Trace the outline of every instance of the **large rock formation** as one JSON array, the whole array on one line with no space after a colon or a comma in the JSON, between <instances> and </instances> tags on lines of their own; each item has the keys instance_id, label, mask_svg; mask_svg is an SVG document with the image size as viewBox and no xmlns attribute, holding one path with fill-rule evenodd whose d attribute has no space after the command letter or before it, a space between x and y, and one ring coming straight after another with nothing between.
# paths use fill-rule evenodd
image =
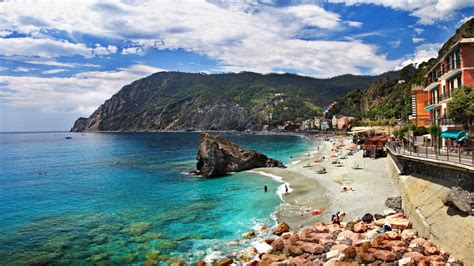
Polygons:
<instances>
[{"instance_id":1,"label":"large rock formation","mask_svg":"<svg viewBox=\"0 0 474 266\"><path fill-rule=\"evenodd\" d=\"M225 175L229 172L237 172L262 167L285 167L282 162L272 159L261 153L243 148L236 144L226 140L219 136L205 132L202 132L200 138L200 147L196 157L197 161L197 173L205 177L212 177Z\"/></svg>"},{"instance_id":2,"label":"large rock formation","mask_svg":"<svg viewBox=\"0 0 474 266\"><path fill-rule=\"evenodd\" d=\"M471 193L459 187L453 187L449 193L448 194L446 199L446 203L447 205L451 205L455 207L461 211L469 215L474 215L474 193Z\"/></svg>"}]
</instances>

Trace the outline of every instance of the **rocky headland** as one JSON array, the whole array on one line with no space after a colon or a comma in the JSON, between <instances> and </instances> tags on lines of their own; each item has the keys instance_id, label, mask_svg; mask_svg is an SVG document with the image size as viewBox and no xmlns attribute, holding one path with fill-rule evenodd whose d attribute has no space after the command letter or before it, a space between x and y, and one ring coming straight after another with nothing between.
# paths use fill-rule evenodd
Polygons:
<instances>
[{"instance_id":1,"label":"rocky headland","mask_svg":"<svg viewBox=\"0 0 474 266\"><path fill-rule=\"evenodd\" d=\"M200 136L200 141L199 150L196 156L197 161L197 174L198 174L204 177L213 177L225 175L230 172L236 172L264 167L276 167L283 168L285 167L282 162L268 157L261 153L252 150L246 149L217 135L206 132L202 132Z\"/></svg>"}]
</instances>

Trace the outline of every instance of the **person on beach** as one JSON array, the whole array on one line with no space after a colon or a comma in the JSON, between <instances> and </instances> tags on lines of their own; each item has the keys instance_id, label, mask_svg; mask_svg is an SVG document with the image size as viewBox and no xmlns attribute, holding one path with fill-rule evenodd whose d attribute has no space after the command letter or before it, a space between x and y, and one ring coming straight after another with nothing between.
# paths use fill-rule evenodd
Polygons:
<instances>
[{"instance_id":1,"label":"person on beach","mask_svg":"<svg viewBox=\"0 0 474 266\"><path fill-rule=\"evenodd\" d=\"M285 183L285 194L288 194L288 187Z\"/></svg>"},{"instance_id":2,"label":"person on beach","mask_svg":"<svg viewBox=\"0 0 474 266\"><path fill-rule=\"evenodd\" d=\"M268 192L268 188L267 185L264 185L264 192Z\"/></svg>"},{"instance_id":3,"label":"person on beach","mask_svg":"<svg viewBox=\"0 0 474 266\"><path fill-rule=\"evenodd\" d=\"M379 228L379 231L385 232L389 231L393 231L392 230L390 223L386 222L383 226Z\"/></svg>"},{"instance_id":4,"label":"person on beach","mask_svg":"<svg viewBox=\"0 0 474 266\"><path fill-rule=\"evenodd\" d=\"M340 224L344 218L345 217L345 213L342 211L336 211L332 214L331 218L331 222L334 224L340 225Z\"/></svg>"}]
</instances>

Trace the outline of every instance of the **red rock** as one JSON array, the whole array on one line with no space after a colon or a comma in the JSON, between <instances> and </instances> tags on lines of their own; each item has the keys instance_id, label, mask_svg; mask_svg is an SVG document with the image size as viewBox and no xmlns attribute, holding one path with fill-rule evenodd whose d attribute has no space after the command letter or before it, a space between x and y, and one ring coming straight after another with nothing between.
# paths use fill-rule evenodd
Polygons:
<instances>
[{"instance_id":1,"label":"red rock","mask_svg":"<svg viewBox=\"0 0 474 266\"><path fill-rule=\"evenodd\" d=\"M362 239L361 234L357 233L353 233L351 237L350 238L350 239L353 243L361 239Z\"/></svg>"},{"instance_id":2,"label":"red rock","mask_svg":"<svg viewBox=\"0 0 474 266\"><path fill-rule=\"evenodd\" d=\"M255 236L257 234L253 231L249 231L251 232L247 232L243 234L243 237L247 238L251 238Z\"/></svg>"},{"instance_id":3,"label":"red rock","mask_svg":"<svg viewBox=\"0 0 474 266\"><path fill-rule=\"evenodd\" d=\"M288 257L284 254L277 255L273 254L263 254L263 255L259 264L259 265L263 266L264 265L269 265L275 262L282 261L286 260L287 258Z\"/></svg>"},{"instance_id":4,"label":"red rock","mask_svg":"<svg viewBox=\"0 0 474 266\"><path fill-rule=\"evenodd\" d=\"M348 230L343 230L345 231L340 232L337 237L337 241L338 240L348 239L347 240L351 239L351 238L354 233L352 231Z\"/></svg>"},{"instance_id":5,"label":"red rock","mask_svg":"<svg viewBox=\"0 0 474 266\"><path fill-rule=\"evenodd\" d=\"M406 229L402 231L401 236L401 240L404 241L410 241L415 238L416 238L417 234L417 231L413 229Z\"/></svg>"},{"instance_id":6,"label":"red rock","mask_svg":"<svg viewBox=\"0 0 474 266\"><path fill-rule=\"evenodd\" d=\"M349 246L345 248L342 252L346 257L350 258L354 258L356 256L357 252L356 253L356 248L352 246Z\"/></svg>"},{"instance_id":7,"label":"red rock","mask_svg":"<svg viewBox=\"0 0 474 266\"><path fill-rule=\"evenodd\" d=\"M274 229L272 233L275 235L281 235L286 232L289 232L289 228L290 229L288 224L284 222L281 223Z\"/></svg>"},{"instance_id":8,"label":"red rock","mask_svg":"<svg viewBox=\"0 0 474 266\"><path fill-rule=\"evenodd\" d=\"M284 250L283 248L283 253L288 254L290 256L298 256L302 254L303 254L303 249L302 251L301 247L294 245L288 245L290 246L285 246Z\"/></svg>"},{"instance_id":9,"label":"red rock","mask_svg":"<svg viewBox=\"0 0 474 266\"><path fill-rule=\"evenodd\" d=\"M424 259L425 256L422 254L418 252L408 252L403 255L403 258L412 258L414 262L414 263L418 263L420 260Z\"/></svg>"},{"instance_id":10,"label":"red rock","mask_svg":"<svg viewBox=\"0 0 474 266\"><path fill-rule=\"evenodd\" d=\"M269 230L270 229L266 226L260 226L259 228L259 232L265 232Z\"/></svg>"},{"instance_id":11,"label":"red rock","mask_svg":"<svg viewBox=\"0 0 474 266\"><path fill-rule=\"evenodd\" d=\"M271 245L275 240L273 239L264 239L263 241L267 244Z\"/></svg>"},{"instance_id":12,"label":"red rock","mask_svg":"<svg viewBox=\"0 0 474 266\"><path fill-rule=\"evenodd\" d=\"M424 260L429 262L436 261L444 261L444 258L442 256L438 255L433 255L425 257L425 259Z\"/></svg>"},{"instance_id":13,"label":"red rock","mask_svg":"<svg viewBox=\"0 0 474 266\"><path fill-rule=\"evenodd\" d=\"M293 258L287 261L289 262L285 265L302 265L306 263L308 263L307 259L301 256L299 256L294 258Z\"/></svg>"},{"instance_id":14,"label":"red rock","mask_svg":"<svg viewBox=\"0 0 474 266\"><path fill-rule=\"evenodd\" d=\"M388 240L400 240L401 238L400 234L397 233L393 231L389 231L384 234L384 238Z\"/></svg>"},{"instance_id":15,"label":"red rock","mask_svg":"<svg viewBox=\"0 0 474 266\"><path fill-rule=\"evenodd\" d=\"M195 265L197 266L206 266L206 263L204 261L200 261L200 262Z\"/></svg>"},{"instance_id":16,"label":"red rock","mask_svg":"<svg viewBox=\"0 0 474 266\"><path fill-rule=\"evenodd\" d=\"M277 238L277 239L272 242L274 243L271 243L272 249L275 251L279 251L283 250L284 246L284 242L282 238Z\"/></svg>"},{"instance_id":17,"label":"red rock","mask_svg":"<svg viewBox=\"0 0 474 266\"><path fill-rule=\"evenodd\" d=\"M363 252L361 253L358 252L355 258L355 259L359 264L366 263L370 263L375 261L376 260L372 254Z\"/></svg>"},{"instance_id":18,"label":"red rock","mask_svg":"<svg viewBox=\"0 0 474 266\"><path fill-rule=\"evenodd\" d=\"M425 244L427 240L426 240L422 238L416 238L411 241L409 246L412 247L421 247L425 245L423 244Z\"/></svg>"},{"instance_id":19,"label":"red rock","mask_svg":"<svg viewBox=\"0 0 474 266\"><path fill-rule=\"evenodd\" d=\"M326 225L329 231L329 233L334 234L334 233L338 233L344 230L338 225L336 224L328 224L330 225Z\"/></svg>"},{"instance_id":20,"label":"red rock","mask_svg":"<svg viewBox=\"0 0 474 266\"><path fill-rule=\"evenodd\" d=\"M300 246L300 247L304 252L312 254L320 254L324 252L324 246L319 244L313 243L305 243Z\"/></svg>"},{"instance_id":21,"label":"red rock","mask_svg":"<svg viewBox=\"0 0 474 266\"><path fill-rule=\"evenodd\" d=\"M377 250L373 255L376 259L381 260L385 262L391 262L396 260L397 258L396 254L392 253L394 252L383 250Z\"/></svg>"},{"instance_id":22,"label":"red rock","mask_svg":"<svg viewBox=\"0 0 474 266\"><path fill-rule=\"evenodd\" d=\"M405 252L406 252L407 248L403 246L404 247L399 247L395 246L391 248L391 251L397 255L397 258L401 258Z\"/></svg>"},{"instance_id":23,"label":"red rock","mask_svg":"<svg viewBox=\"0 0 474 266\"><path fill-rule=\"evenodd\" d=\"M353 228L353 231L357 233L362 233L366 231L367 231L367 227L364 223L360 222L359 222L355 224Z\"/></svg>"},{"instance_id":24,"label":"red rock","mask_svg":"<svg viewBox=\"0 0 474 266\"><path fill-rule=\"evenodd\" d=\"M425 248L424 253L424 254L428 256L433 255L438 255L439 253L439 249L437 247L433 246Z\"/></svg>"},{"instance_id":25,"label":"red rock","mask_svg":"<svg viewBox=\"0 0 474 266\"><path fill-rule=\"evenodd\" d=\"M337 242L332 239L321 239L320 241L319 239L319 244L325 246L332 246L336 244L336 243Z\"/></svg>"},{"instance_id":26,"label":"red rock","mask_svg":"<svg viewBox=\"0 0 474 266\"><path fill-rule=\"evenodd\" d=\"M313 230L318 233L329 233L329 228L322 222L318 222L313 225Z\"/></svg>"},{"instance_id":27,"label":"red rock","mask_svg":"<svg viewBox=\"0 0 474 266\"><path fill-rule=\"evenodd\" d=\"M328 233L311 233L310 235L310 239L313 241L318 241L322 239L329 239L333 240L333 235Z\"/></svg>"},{"instance_id":28,"label":"red rock","mask_svg":"<svg viewBox=\"0 0 474 266\"><path fill-rule=\"evenodd\" d=\"M377 220L373 223L377 226L383 226L384 223L387 222L391 224L392 229L407 229L411 228L411 223L408 219L404 218L398 218L390 216L383 219Z\"/></svg>"},{"instance_id":29,"label":"red rock","mask_svg":"<svg viewBox=\"0 0 474 266\"><path fill-rule=\"evenodd\" d=\"M231 258L227 258L217 264L220 266L227 266L232 264L233 263L233 259Z\"/></svg>"},{"instance_id":30,"label":"red rock","mask_svg":"<svg viewBox=\"0 0 474 266\"><path fill-rule=\"evenodd\" d=\"M430 266L430 262L424 260L420 260L417 264L417 266Z\"/></svg>"},{"instance_id":31,"label":"red rock","mask_svg":"<svg viewBox=\"0 0 474 266\"><path fill-rule=\"evenodd\" d=\"M313 228L306 228L302 230L301 230L298 235L299 235L300 239L305 240L309 240L311 238L310 235L312 233L314 233Z\"/></svg>"},{"instance_id":32,"label":"red rock","mask_svg":"<svg viewBox=\"0 0 474 266\"><path fill-rule=\"evenodd\" d=\"M447 265L447 263L443 261L431 261L430 264L430 266L440 266Z\"/></svg>"},{"instance_id":33,"label":"red rock","mask_svg":"<svg viewBox=\"0 0 474 266\"><path fill-rule=\"evenodd\" d=\"M392 248L395 247L405 247L405 243L403 241L397 240L391 240L393 241L389 241L385 246Z\"/></svg>"}]
</instances>

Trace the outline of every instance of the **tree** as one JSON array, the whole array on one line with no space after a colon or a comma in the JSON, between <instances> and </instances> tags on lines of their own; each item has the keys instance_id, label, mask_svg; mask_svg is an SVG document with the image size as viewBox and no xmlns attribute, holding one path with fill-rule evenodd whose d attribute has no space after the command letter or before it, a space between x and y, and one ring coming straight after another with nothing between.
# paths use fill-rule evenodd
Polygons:
<instances>
[{"instance_id":1,"label":"tree","mask_svg":"<svg viewBox=\"0 0 474 266\"><path fill-rule=\"evenodd\" d=\"M463 125L465 129L469 129L472 125L474 121L474 89L469 86L464 86L464 87L454 92L454 95L451 100L448 104L448 117L454 119L454 123L458 123Z\"/></svg>"},{"instance_id":2,"label":"tree","mask_svg":"<svg viewBox=\"0 0 474 266\"><path fill-rule=\"evenodd\" d=\"M428 133L432 136L433 142L435 149L438 145L438 140L441 133L441 128L437 125L433 125L429 127L428 128Z\"/></svg>"}]
</instances>

